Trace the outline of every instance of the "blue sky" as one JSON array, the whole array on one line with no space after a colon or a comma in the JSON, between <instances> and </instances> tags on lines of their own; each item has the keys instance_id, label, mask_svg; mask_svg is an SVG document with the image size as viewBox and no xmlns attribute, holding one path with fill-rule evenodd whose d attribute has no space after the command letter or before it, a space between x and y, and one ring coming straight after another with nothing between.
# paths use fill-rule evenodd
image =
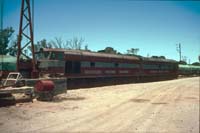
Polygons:
<instances>
[{"instance_id":1,"label":"blue sky","mask_svg":"<svg viewBox=\"0 0 200 133\"><path fill-rule=\"evenodd\" d=\"M143 56L162 55L172 59L179 60L179 56L176 50L176 44L181 43L182 45L182 55L187 57L190 62L194 62L198 61L198 56L200 53L200 2L196 1L148 1L120 0L35 0L34 25L34 33L35 37L34 40L36 42L44 38L50 41L57 37L61 37L64 41L72 38L75 36L84 38L85 40L84 44L88 45L90 49L95 51L103 49L107 46L110 46L122 53L126 52L127 49L134 48L139 48L138 54ZM21 0L4 0L4 27L12 26L16 30L15 34L18 34L20 7Z\"/></svg>"}]
</instances>

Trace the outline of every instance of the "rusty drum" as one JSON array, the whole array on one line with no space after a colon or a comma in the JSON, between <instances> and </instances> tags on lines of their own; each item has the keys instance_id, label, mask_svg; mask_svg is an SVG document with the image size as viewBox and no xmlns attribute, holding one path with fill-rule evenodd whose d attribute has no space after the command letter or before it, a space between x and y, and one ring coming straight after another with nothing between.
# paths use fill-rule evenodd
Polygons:
<instances>
[{"instance_id":1,"label":"rusty drum","mask_svg":"<svg viewBox=\"0 0 200 133\"><path fill-rule=\"evenodd\" d=\"M53 91L53 90L55 87L55 85L53 81L49 80L38 80L40 81L36 82L35 86L35 90L40 92L43 91Z\"/></svg>"}]
</instances>

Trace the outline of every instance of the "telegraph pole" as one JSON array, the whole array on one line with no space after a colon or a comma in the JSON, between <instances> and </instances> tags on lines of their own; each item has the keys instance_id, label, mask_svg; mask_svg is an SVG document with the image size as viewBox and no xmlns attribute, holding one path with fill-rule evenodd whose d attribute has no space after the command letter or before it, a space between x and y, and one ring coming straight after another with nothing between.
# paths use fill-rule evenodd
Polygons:
<instances>
[{"instance_id":1,"label":"telegraph pole","mask_svg":"<svg viewBox=\"0 0 200 133\"><path fill-rule=\"evenodd\" d=\"M180 43L176 45L177 47L177 51L179 54L179 59L181 62L181 53L182 55L181 48L181 43Z\"/></svg>"}]
</instances>

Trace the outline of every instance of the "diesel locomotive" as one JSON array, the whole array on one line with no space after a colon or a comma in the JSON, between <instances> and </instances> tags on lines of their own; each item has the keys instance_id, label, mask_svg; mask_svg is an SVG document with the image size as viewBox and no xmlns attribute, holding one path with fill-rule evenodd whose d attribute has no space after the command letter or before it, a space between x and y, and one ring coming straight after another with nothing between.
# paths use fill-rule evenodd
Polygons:
<instances>
[{"instance_id":1,"label":"diesel locomotive","mask_svg":"<svg viewBox=\"0 0 200 133\"><path fill-rule=\"evenodd\" d=\"M113 54L101 53L85 51L74 50L52 49L48 49L44 48L36 53L37 62L37 66L39 71L41 75L49 74L50 75L58 75L65 76L69 79L89 79L93 78L97 79L108 78L126 78L130 79L131 78L135 80L142 80L151 79L157 80L170 79L177 78L178 74L178 62L174 60L164 59L159 59L149 58L138 56L130 56Z\"/></svg>"}]
</instances>

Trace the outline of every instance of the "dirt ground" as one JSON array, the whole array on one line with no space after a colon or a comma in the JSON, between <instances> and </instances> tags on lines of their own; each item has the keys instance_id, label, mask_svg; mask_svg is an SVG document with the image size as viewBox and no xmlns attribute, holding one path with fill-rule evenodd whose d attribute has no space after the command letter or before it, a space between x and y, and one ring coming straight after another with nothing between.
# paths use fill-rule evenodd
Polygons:
<instances>
[{"instance_id":1,"label":"dirt ground","mask_svg":"<svg viewBox=\"0 0 200 133\"><path fill-rule=\"evenodd\" d=\"M67 93L56 96L54 102L42 102L34 100L34 103L22 103L15 106L0 108L0 132L76 132L118 132L122 133L131 132L161 132L174 133L178 132L183 133L199 133L199 89L200 77L194 77L192 78L188 78L157 82L120 85L101 87L86 89L69 90Z\"/></svg>"}]
</instances>

